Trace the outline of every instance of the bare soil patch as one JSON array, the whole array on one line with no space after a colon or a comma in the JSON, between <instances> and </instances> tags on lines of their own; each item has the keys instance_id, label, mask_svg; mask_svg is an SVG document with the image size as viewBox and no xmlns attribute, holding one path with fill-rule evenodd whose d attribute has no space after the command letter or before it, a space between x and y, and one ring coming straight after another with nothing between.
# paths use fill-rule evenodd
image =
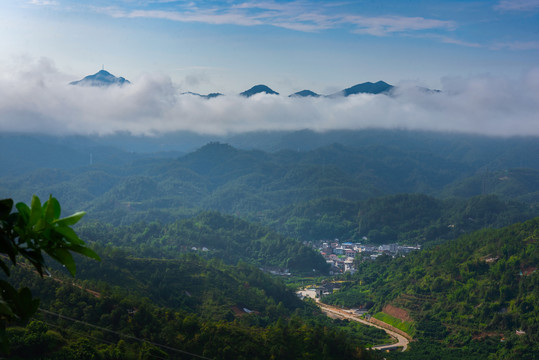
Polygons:
<instances>
[{"instance_id":1,"label":"bare soil patch","mask_svg":"<svg viewBox=\"0 0 539 360\"><path fill-rule=\"evenodd\" d=\"M385 305L382 311L387 314L392 316L402 321L406 321L409 322L413 321L409 314L406 310L387 304L389 305Z\"/></svg>"}]
</instances>

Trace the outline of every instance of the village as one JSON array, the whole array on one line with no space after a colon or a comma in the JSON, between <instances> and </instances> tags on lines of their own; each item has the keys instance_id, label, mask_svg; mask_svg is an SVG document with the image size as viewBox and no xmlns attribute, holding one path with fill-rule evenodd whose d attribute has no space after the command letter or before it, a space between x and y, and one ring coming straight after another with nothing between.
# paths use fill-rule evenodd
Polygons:
<instances>
[{"instance_id":1,"label":"village","mask_svg":"<svg viewBox=\"0 0 539 360\"><path fill-rule=\"evenodd\" d=\"M387 244L377 245L346 242L340 242L338 238L331 241L323 240L315 242L310 242L310 245L320 252L330 266L330 275L348 272L353 274L356 270L355 265L355 259L360 255L362 260L375 260L378 256L386 255L394 257L399 256L404 256L413 251L421 250L421 245L410 246L410 245Z\"/></svg>"}]
</instances>

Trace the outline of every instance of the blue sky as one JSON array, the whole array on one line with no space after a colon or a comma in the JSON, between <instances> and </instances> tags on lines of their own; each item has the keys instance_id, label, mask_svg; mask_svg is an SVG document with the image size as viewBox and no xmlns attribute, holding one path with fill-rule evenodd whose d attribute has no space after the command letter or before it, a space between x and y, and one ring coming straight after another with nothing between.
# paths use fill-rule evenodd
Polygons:
<instances>
[{"instance_id":1,"label":"blue sky","mask_svg":"<svg viewBox=\"0 0 539 360\"><path fill-rule=\"evenodd\" d=\"M255 84L263 83L284 94L307 88L320 93L326 93L366 81L384 80L393 84L411 80L438 89L444 77L490 74L515 77L537 66L539 61L539 0L451 1L213 1L126 0L122 1L4 0L0 6L0 37L2 60L24 55L35 58L45 57L52 60L57 69L78 78L97 71L103 66L116 75L135 80L142 73L163 73L185 91L238 93Z\"/></svg>"}]
</instances>

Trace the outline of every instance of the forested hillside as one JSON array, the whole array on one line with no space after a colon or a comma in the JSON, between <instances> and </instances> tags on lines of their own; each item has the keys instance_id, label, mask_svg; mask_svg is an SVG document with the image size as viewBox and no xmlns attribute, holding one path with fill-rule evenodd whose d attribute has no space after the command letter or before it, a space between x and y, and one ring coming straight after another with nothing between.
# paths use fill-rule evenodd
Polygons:
<instances>
[{"instance_id":1,"label":"forested hillside","mask_svg":"<svg viewBox=\"0 0 539 360\"><path fill-rule=\"evenodd\" d=\"M265 227L244 221L232 216L213 212L206 212L189 219L180 220L170 224L150 223L140 223L117 227L102 223L88 224L79 229L81 236L94 242L107 249L118 249L132 257L164 259L177 259L188 253L197 254L206 258L220 259L229 264L236 264L239 260L261 267L277 270L314 275L327 274L328 267L323 258L311 248L305 246L296 239L285 237ZM110 250L104 250L107 254Z\"/></svg>"},{"instance_id":2,"label":"forested hillside","mask_svg":"<svg viewBox=\"0 0 539 360\"><path fill-rule=\"evenodd\" d=\"M338 276L342 289L324 298L327 303L348 307L366 307L374 317L406 330L416 339L410 352L386 355L397 359L468 358L531 359L537 350L538 317L537 240L538 220L512 225L539 216L539 178L538 141L526 138L496 139L472 136L372 130L360 132L329 132L261 133L229 137L229 143L213 142L201 144L188 153L135 153L124 150L134 139L120 135L106 139L36 139L4 135L0 163L5 170L0 177L0 197L26 201L35 193L43 197L54 194L68 213L84 209L88 214L74 230L102 257L99 263L76 257L77 279L68 278L61 267L53 268L53 278L38 279L22 264L12 270L10 281L29 287L41 300L42 313L29 324L11 323L8 331L13 347L13 358L78 358L82 359L189 358L183 351L214 359L302 359L377 358L376 353L364 351L364 346L391 342L383 331L325 317L311 301L300 301L293 291L305 284L331 282L328 263L312 246L320 240L341 240L373 245L395 243L421 245L422 250L402 257L381 255L375 261L359 256L354 260L358 272ZM163 149L175 142L172 135Z\"/></svg>"},{"instance_id":3,"label":"forested hillside","mask_svg":"<svg viewBox=\"0 0 539 360\"><path fill-rule=\"evenodd\" d=\"M64 153L76 155L80 149L71 152L65 141L50 147L49 154L45 145L36 150L40 157L29 157L24 175L16 171L7 171L0 179L0 193L18 200L28 199L34 193L43 197L53 193L71 211L83 209L89 213L89 218L110 222L117 225L143 221L173 222L180 217L191 216L201 210L215 210L255 219L284 208L322 199L337 199L357 202L402 193L420 193L439 198L467 198L480 195L497 195L502 201L514 200L533 205L537 204L537 186L539 182L539 163L529 155L535 153L537 144L528 139L508 140L432 135L438 142L424 134L385 132L364 132L347 135L330 133L324 139L338 138L350 144L353 138L363 141L352 145L332 144L304 151L285 149L270 153L257 150L244 150L220 143L210 143L189 154L174 158L163 157L158 154L126 154L116 151L104 159L86 150L95 160L92 164L67 168L62 160ZM13 149L8 150L3 158L6 171L12 168L10 160ZM41 157L47 158L31 168L32 161ZM300 133L289 135L301 140ZM309 133L308 138L322 136ZM59 163L53 167L55 158ZM500 149L499 144L508 146Z\"/></svg>"},{"instance_id":4,"label":"forested hillside","mask_svg":"<svg viewBox=\"0 0 539 360\"><path fill-rule=\"evenodd\" d=\"M539 208L527 204L509 200L504 200L494 195L480 195L468 199L458 198L440 199L421 194L399 194L373 198L357 202L338 199L320 199L286 207L274 212L269 212L263 220L282 233L289 234L304 240L330 239L337 238L359 242L376 244L397 242L412 244L432 244L455 238L465 233L485 228L495 228L509 225L539 215Z\"/></svg>"},{"instance_id":5,"label":"forested hillside","mask_svg":"<svg viewBox=\"0 0 539 360\"><path fill-rule=\"evenodd\" d=\"M538 353L539 335L539 274L537 270L539 263L539 218L496 230L482 230L431 249L393 260L383 257L374 262L358 259L359 265L358 271L346 288L323 301L350 306L360 306L366 303L375 304L371 311L386 320L393 321L418 339L418 344L412 344L412 351L407 358L430 358L444 354L444 358L477 358L493 354L493 358L506 359L531 359ZM385 305L400 309L399 316Z\"/></svg>"},{"instance_id":6,"label":"forested hillside","mask_svg":"<svg viewBox=\"0 0 539 360\"><path fill-rule=\"evenodd\" d=\"M389 341L383 331L328 319L312 304L302 302L278 280L245 263L228 266L217 260L208 261L192 255L173 260L149 258L128 258L120 251L109 252L97 246L103 257L100 265L77 259L81 271L77 278L86 280L75 282L55 271L52 278L41 279L24 267L13 268L11 279L16 285L30 286L34 295L41 297L40 314L26 326L11 326L7 333L11 343L10 358L79 359L150 359L154 358L181 359L190 358L229 359L365 359L375 358L375 354L365 352L364 345Z\"/></svg>"}]
</instances>

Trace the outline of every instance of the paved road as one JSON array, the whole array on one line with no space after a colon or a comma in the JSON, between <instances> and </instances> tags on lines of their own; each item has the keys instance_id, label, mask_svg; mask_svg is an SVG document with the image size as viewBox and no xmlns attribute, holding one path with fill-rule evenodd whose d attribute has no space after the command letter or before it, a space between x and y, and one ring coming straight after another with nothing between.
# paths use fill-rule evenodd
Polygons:
<instances>
[{"instance_id":1,"label":"paved road","mask_svg":"<svg viewBox=\"0 0 539 360\"><path fill-rule=\"evenodd\" d=\"M406 350L409 343L409 340L405 337L390 329L391 325L387 324L388 328L383 327L372 323L361 318L354 313L349 310L345 310L341 309L321 303L320 303L318 297L317 299L314 290L303 290L299 292L302 296L306 297L310 297L314 299L318 304L324 312L337 316L341 318L344 318L362 323L366 325L375 327L383 330L390 336L397 339L397 343L380 345L372 347L372 349L381 350L398 347L402 347L402 351Z\"/></svg>"}]
</instances>

